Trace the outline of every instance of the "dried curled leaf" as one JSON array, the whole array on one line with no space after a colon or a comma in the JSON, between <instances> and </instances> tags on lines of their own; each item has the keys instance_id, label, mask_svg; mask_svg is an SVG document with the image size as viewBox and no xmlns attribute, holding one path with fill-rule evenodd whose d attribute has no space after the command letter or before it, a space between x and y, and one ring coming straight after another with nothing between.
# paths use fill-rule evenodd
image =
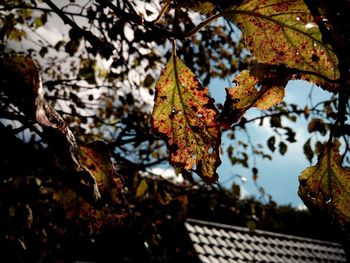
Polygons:
<instances>
[{"instance_id":1,"label":"dried curled leaf","mask_svg":"<svg viewBox=\"0 0 350 263\"><path fill-rule=\"evenodd\" d=\"M96 148L96 142L86 146L82 151L84 159L83 163L80 157L79 152L75 137L62 117L48 103L43 96L43 90L41 78L38 66L32 58L28 57L13 55L15 56L4 56L0 61L0 69L2 84L2 91L9 97L13 104L19 108L28 119L34 119L42 126L45 136L46 141L49 145L51 151L53 162L59 172L65 175L69 178L71 185L80 195L93 204L99 201L101 197L95 177L100 181L112 173L108 149L101 150L101 147ZM94 169L91 168L93 163ZM86 165L90 165L89 169ZM104 182L105 187L107 182Z\"/></svg>"},{"instance_id":2,"label":"dried curled leaf","mask_svg":"<svg viewBox=\"0 0 350 263\"><path fill-rule=\"evenodd\" d=\"M263 63L271 65L278 65L282 64L290 68L304 72L296 77L309 80L331 91L336 91L334 85L327 80L334 80L339 79L338 60L334 52L330 46L325 44L322 40L322 35L311 13L303 0L271 0L267 1L253 0L245 0L243 3L231 9L230 18L239 24L242 28L244 32L247 45L259 63Z\"/></svg>"},{"instance_id":3,"label":"dried curled leaf","mask_svg":"<svg viewBox=\"0 0 350 263\"><path fill-rule=\"evenodd\" d=\"M226 99L223 111L220 115L219 120L224 127L228 128L234 123L238 122L240 118L244 115L246 111L252 107L256 107L260 109L267 109L279 103L283 100L285 92L284 89L284 85L276 85L271 81L260 81L258 77L251 75L249 71L245 70L233 79L233 83L237 86L233 88L226 88Z\"/></svg>"},{"instance_id":4,"label":"dried curled leaf","mask_svg":"<svg viewBox=\"0 0 350 263\"><path fill-rule=\"evenodd\" d=\"M342 225L345 223L349 223L350 219L350 170L341 166L341 157L337 146L331 143L327 143L319 157L318 162L315 166L308 167L303 171L299 177L299 189L298 194L306 205L312 210L327 212L337 221Z\"/></svg>"},{"instance_id":5,"label":"dried curled leaf","mask_svg":"<svg viewBox=\"0 0 350 263\"><path fill-rule=\"evenodd\" d=\"M172 55L168 63L162 73L156 85L156 90L155 103L151 120L154 133L159 135L166 141L170 156L170 163L177 166L183 167L187 170L193 170L204 179L207 183L217 181L217 176L216 169L220 163L219 152L219 148L221 140L221 132L216 122L218 112L214 105L213 101L208 95L208 89L203 87L195 76L191 71L176 55Z\"/></svg>"}]
</instances>

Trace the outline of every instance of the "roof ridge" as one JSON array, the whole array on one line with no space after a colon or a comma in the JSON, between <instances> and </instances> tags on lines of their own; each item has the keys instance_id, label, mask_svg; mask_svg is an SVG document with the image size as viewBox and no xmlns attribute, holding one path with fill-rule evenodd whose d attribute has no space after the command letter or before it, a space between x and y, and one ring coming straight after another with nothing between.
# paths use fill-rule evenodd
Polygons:
<instances>
[{"instance_id":1,"label":"roof ridge","mask_svg":"<svg viewBox=\"0 0 350 263\"><path fill-rule=\"evenodd\" d=\"M187 218L186 222L217 227L229 229L248 233L256 233L260 235L270 236L275 237L290 239L298 240L300 241L311 242L320 244L325 245L331 245L339 247L343 247L339 243L335 242L327 241L311 238L298 236L287 234L273 232L264 230L259 230L259 229L252 231L248 229L250 228L244 227L231 225L220 223L213 222L202 220L190 218Z\"/></svg>"}]
</instances>

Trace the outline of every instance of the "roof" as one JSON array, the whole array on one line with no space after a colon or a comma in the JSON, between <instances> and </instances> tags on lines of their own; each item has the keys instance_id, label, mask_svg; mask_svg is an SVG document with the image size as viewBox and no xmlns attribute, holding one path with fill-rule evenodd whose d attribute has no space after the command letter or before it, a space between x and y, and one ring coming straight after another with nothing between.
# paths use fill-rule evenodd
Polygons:
<instances>
[{"instance_id":1,"label":"roof","mask_svg":"<svg viewBox=\"0 0 350 263\"><path fill-rule=\"evenodd\" d=\"M232 263L255 262L308 263L335 263L346 262L345 252L340 244L312 239L258 230L251 231L247 228L233 226L192 219L188 219L185 225L191 239L195 250L203 263Z\"/></svg>"}]
</instances>

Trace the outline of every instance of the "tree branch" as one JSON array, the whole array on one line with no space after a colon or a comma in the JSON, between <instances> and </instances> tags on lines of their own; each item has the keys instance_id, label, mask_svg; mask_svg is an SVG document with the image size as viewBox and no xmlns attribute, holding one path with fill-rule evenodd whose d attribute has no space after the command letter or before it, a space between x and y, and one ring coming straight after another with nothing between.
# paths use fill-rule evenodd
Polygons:
<instances>
[{"instance_id":1,"label":"tree branch","mask_svg":"<svg viewBox=\"0 0 350 263\"><path fill-rule=\"evenodd\" d=\"M107 58L111 55L114 49L115 48L111 45L105 43L99 38L94 35L89 31L84 30L77 25L74 21L67 16L65 12L60 9L50 0L42 0L61 18L64 23L69 25L70 26L90 43L91 45L99 50L101 54Z\"/></svg>"}]
</instances>

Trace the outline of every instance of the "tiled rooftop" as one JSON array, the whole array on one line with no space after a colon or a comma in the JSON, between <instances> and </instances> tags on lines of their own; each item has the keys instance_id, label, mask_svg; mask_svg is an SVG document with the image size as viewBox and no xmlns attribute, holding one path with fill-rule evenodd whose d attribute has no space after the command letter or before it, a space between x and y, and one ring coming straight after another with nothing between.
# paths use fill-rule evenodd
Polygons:
<instances>
[{"instance_id":1,"label":"tiled rooftop","mask_svg":"<svg viewBox=\"0 0 350 263\"><path fill-rule=\"evenodd\" d=\"M346 262L344 250L340 244L312 239L293 236L258 230L250 231L246 228L232 226L191 219L188 219L185 225L201 262L206 263L241 263L245 262L294 263L335 263Z\"/></svg>"}]
</instances>

